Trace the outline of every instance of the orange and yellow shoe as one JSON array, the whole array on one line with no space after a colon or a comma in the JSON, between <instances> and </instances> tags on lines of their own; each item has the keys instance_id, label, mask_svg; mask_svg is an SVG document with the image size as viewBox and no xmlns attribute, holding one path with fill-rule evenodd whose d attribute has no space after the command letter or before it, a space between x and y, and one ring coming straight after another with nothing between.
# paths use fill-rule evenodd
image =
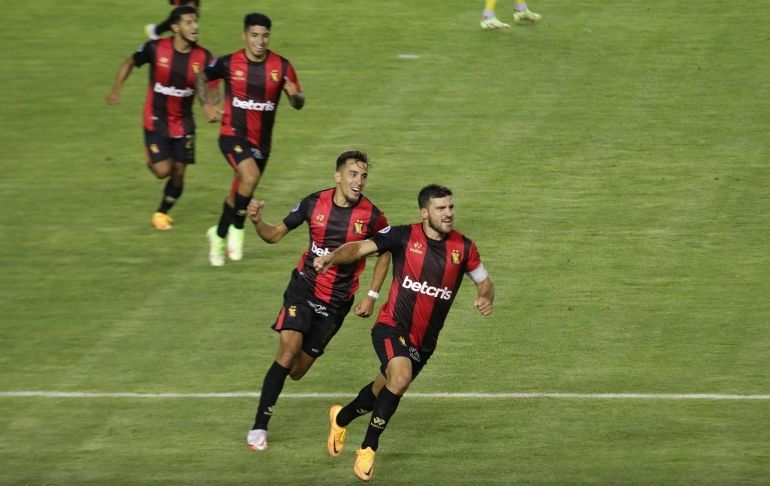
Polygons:
<instances>
[{"instance_id":1,"label":"orange and yellow shoe","mask_svg":"<svg viewBox=\"0 0 770 486\"><path fill-rule=\"evenodd\" d=\"M353 468L354 472L358 478L364 481L368 481L372 478L373 472L373 467L375 456L375 451L368 447L364 449L358 449L356 452L356 460Z\"/></svg>"},{"instance_id":2,"label":"orange and yellow shoe","mask_svg":"<svg viewBox=\"0 0 770 486\"><path fill-rule=\"evenodd\" d=\"M336 418L339 412L342 410L343 406L335 403L329 410L330 430L327 441L327 449L330 456L335 457L339 456L344 446L346 435L346 428L338 426L336 422Z\"/></svg>"},{"instance_id":3,"label":"orange and yellow shoe","mask_svg":"<svg viewBox=\"0 0 770 486\"><path fill-rule=\"evenodd\" d=\"M152 217L151 221L151 225L156 229L161 230L169 230L173 228L173 218L168 215L169 214L159 212L155 212Z\"/></svg>"}]
</instances>

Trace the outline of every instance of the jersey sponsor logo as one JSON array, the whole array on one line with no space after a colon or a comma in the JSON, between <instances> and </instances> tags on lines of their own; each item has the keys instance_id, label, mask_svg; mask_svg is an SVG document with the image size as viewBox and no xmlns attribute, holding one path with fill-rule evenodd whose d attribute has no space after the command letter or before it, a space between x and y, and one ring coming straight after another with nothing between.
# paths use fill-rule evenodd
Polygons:
<instances>
[{"instance_id":1,"label":"jersey sponsor logo","mask_svg":"<svg viewBox=\"0 0 770 486\"><path fill-rule=\"evenodd\" d=\"M264 102L256 102L250 99L248 100L242 100L237 97L233 97L232 102L232 106L243 109L254 111L274 111L276 104L270 101Z\"/></svg>"},{"instance_id":2,"label":"jersey sponsor logo","mask_svg":"<svg viewBox=\"0 0 770 486\"><path fill-rule=\"evenodd\" d=\"M163 86L160 82L156 82L154 86L154 92L162 94L167 96L180 97L180 98L194 96L194 89L190 88L182 89L177 88L174 86Z\"/></svg>"},{"instance_id":3,"label":"jersey sponsor logo","mask_svg":"<svg viewBox=\"0 0 770 486\"><path fill-rule=\"evenodd\" d=\"M451 255L451 262L456 265L461 261L461 255L460 251L455 249L456 250L452 250Z\"/></svg>"},{"instance_id":4,"label":"jersey sponsor logo","mask_svg":"<svg viewBox=\"0 0 770 486\"><path fill-rule=\"evenodd\" d=\"M311 252L316 255L319 256L323 256L328 254L332 252L327 248L319 247L321 246L316 245L315 241L312 241L311 248Z\"/></svg>"},{"instance_id":5,"label":"jersey sponsor logo","mask_svg":"<svg viewBox=\"0 0 770 486\"><path fill-rule=\"evenodd\" d=\"M406 274L401 286L406 289L435 298L439 298L443 300L450 300L452 296L452 291L447 287L439 288L429 285L427 281L420 282L414 281Z\"/></svg>"},{"instance_id":6,"label":"jersey sponsor logo","mask_svg":"<svg viewBox=\"0 0 770 486\"><path fill-rule=\"evenodd\" d=\"M279 78L279 71L274 69L275 70L271 70L270 75L272 81L274 82L278 82Z\"/></svg>"},{"instance_id":7,"label":"jersey sponsor logo","mask_svg":"<svg viewBox=\"0 0 770 486\"><path fill-rule=\"evenodd\" d=\"M354 226L353 231L356 234L361 234L363 233L363 229L364 221L359 219L354 222Z\"/></svg>"},{"instance_id":8,"label":"jersey sponsor logo","mask_svg":"<svg viewBox=\"0 0 770 486\"><path fill-rule=\"evenodd\" d=\"M422 249L423 245L422 243L418 241L413 243L412 247L409 248L409 251L418 254L422 255L423 253Z\"/></svg>"}]
</instances>

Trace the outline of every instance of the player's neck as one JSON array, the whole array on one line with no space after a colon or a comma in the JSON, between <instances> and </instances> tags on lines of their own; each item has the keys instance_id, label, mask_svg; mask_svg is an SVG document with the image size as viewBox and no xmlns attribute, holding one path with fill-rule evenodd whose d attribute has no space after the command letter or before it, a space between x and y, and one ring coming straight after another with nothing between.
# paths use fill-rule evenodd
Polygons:
<instances>
[{"instance_id":1,"label":"player's neck","mask_svg":"<svg viewBox=\"0 0 770 486\"><path fill-rule=\"evenodd\" d=\"M173 36L173 46L175 51L182 53L188 53L192 51L193 44L189 42L183 38L178 36Z\"/></svg>"},{"instance_id":2,"label":"player's neck","mask_svg":"<svg viewBox=\"0 0 770 486\"><path fill-rule=\"evenodd\" d=\"M244 49L245 53L248 60L252 62L261 62L265 61L268 56L269 51L265 50L265 52L261 57L257 57L252 54L248 49Z\"/></svg>"},{"instance_id":3,"label":"player's neck","mask_svg":"<svg viewBox=\"0 0 770 486\"><path fill-rule=\"evenodd\" d=\"M448 235L437 231L431 227L428 221L423 221L422 226L424 234L430 239L438 241L443 241Z\"/></svg>"},{"instance_id":4,"label":"player's neck","mask_svg":"<svg viewBox=\"0 0 770 486\"><path fill-rule=\"evenodd\" d=\"M354 206L355 204L348 200L344 195L340 189L335 188L332 200L336 206L341 207L345 207L345 208Z\"/></svg>"}]
</instances>

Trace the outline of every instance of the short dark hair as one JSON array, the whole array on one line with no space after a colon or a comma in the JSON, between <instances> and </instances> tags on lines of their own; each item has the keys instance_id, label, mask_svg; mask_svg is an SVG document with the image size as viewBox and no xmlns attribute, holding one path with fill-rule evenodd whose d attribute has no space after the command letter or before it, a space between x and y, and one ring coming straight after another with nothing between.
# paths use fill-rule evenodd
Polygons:
<instances>
[{"instance_id":1,"label":"short dark hair","mask_svg":"<svg viewBox=\"0 0 770 486\"><path fill-rule=\"evenodd\" d=\"M265 15L261 13L248 13L244 18L244 32L248 30L253 26L263 26L270 30L271 26L271 22L270 18Z\"/></svg>"},{"instance_id":2,"label":"short dark hair","mask_svg":"<svg viewBox=\"0 0 770 486\"><path fill-rule=\"evenodd\" d=\"M368 155L361 151L353 150L349 150L344 152L339 155L336 161L336 171L340 171L346 164L347 160L352 159L356 160L369 165Z\"/></svg>"},{"instance_id":3,"label":"short dark hair","mask_svg":"<svg viewBox=\"0 0 770 486\"><path fill-rule=\"evenodd\" d=\"M170 15L171 24L178 24L181 20L183 15L190 14L197 14L197 9L194 7L189 5L185 5L174 8Z\"/></svg>"},{"instance_id":4,"label":"short dark hair","mask_svg":"<svg viewBox=\"0 0 770 486\"><path fill-rule=\"evenodd\" d=\"M418 195L418 204L420 209L427 208L429 200L435 198L441 198L452 195L452 191L448 187L435 184L430 184L421 189Z\"/></svg>"}]
</instances>

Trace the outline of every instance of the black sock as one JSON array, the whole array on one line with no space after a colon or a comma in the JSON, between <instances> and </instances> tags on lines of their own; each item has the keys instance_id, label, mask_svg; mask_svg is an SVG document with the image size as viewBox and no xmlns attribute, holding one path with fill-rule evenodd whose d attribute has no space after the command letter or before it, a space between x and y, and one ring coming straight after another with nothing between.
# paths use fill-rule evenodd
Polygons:
<instances>
[{"instance_id":1,"label":"black sock","mask_svg":"<svg viewBox=\"0 0 770 486\"><path fill-rule=\"evenodd\" d=\"M244 196L236 192L235 199L235 205L233 215L232 223L235 228L239 229L243 229L248 205L251 200L251 196Z\"/></svg>"},{"instance_id":2,"label":"black sock","mask_svg":"<svg viewBox=\"0 0 770 486\"><path fill-rule=\"evenodd\" d=\"M370 382L360 390L356 398L340 410L336 418L336 424L344 428L355 419L372 411L376 398L372 390L373 382Z\"/></svg>"},{"instance_id":3,"label":"black sock","mask_svg":"<svg viewBox=\"0 0 770 486\"><path fill-rule=\"evenodd\" d=\"M364 449L368 447L375 451L378 449L378 440L398 406L401 396L393 393L384 386L377 397L373 408L370 422L364 439L361 448Z\"/></svg>"},{"instance_id":4,"label":"black sock","mask_svg":"<svg viewBox=\"0 0 770 486\"><path fill-rule=\"evenodd\" d=\"M163 193L163 197L161 201L160 205L157 211L163 213L167 213L175 203L181 195L183 191L183 186L179 187L175 187L172 183L170 177L165 186Z\"/></svg>"},{"instance_id":5,"label":"black sock","mask_svg":"<svg viewBox=\"0 0 770 486\"><path fill-rule=\"evenodd\" d=\"M228 206L227 200L225 200L220 218L217 229L217 235L222 238L225 238L228 232L228 229L232 221L233 214L234 210L229 204Z\"/></svg>"},{"instance_id":6,"label":"black sock","mask_svg":"<svg viewBox=\"0 0 770 486\"><path fill-rule=\"evenodd\" d=\"M252 429L266 429L273 412L273 406L275 405L282 390L286 379L291 369L282 366L275 361L266 374L264 379L254 425Z\"/></svg>"},{"instance_id":7,"label":"black sock","mask_svg":"<svg viewBox=\"0 0 770 486\"><path fill-rule=\"evenodd\" d=\"M171 17L168 18L162 22L156 25L155 30L155 34L160 37L163 33L171 30Z\"/></svg>"}]
</instances>

